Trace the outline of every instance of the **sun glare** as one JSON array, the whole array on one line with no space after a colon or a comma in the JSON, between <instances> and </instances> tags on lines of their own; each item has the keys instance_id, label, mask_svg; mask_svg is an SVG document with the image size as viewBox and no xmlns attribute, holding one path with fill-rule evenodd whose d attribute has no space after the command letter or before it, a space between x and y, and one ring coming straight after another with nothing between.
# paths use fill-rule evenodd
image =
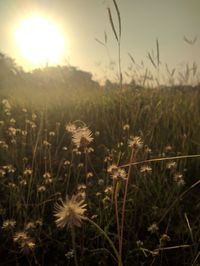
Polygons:
<instances>
[{"instance_id":1,"label":"sun glare","mask_svg":"<svg viewBox=\"0 0 200 266\"><path fill-rule=\"evenodd\" d=\"M59 63L62 57L64 50L65 45L64 40L64 36L54 24L42 17L35 16L27 19L23 21L16 30L16 39L17 45L23 57L27 59L30 63L35 65L48 64L55 64Z\"/></svg>"}]
</instances>

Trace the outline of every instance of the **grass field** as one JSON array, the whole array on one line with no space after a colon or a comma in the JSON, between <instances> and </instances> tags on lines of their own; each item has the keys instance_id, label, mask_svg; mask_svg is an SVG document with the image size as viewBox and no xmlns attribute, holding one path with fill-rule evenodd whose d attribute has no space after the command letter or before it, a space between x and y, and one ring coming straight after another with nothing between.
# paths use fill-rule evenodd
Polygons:
<instances>
[{"instance_id":1,"label":"grass field","mask_svg":"<svg viewBox=\"0 0 200 266\"><path fill-rule=\"evenodd\" d=\"M0 118L0 198L1 236L0 265L164 265L200 265L199 239L200 235L199 222L200 202L199 198L200 186L199 174L200 166L200 91L200 87L178 86L154 89L138 87L121 90L117 88L109 90L102 87L88 87L84 85L79 88L46 84L36 89L32 86L1 91Z\"/></svg>"}]
</instances>

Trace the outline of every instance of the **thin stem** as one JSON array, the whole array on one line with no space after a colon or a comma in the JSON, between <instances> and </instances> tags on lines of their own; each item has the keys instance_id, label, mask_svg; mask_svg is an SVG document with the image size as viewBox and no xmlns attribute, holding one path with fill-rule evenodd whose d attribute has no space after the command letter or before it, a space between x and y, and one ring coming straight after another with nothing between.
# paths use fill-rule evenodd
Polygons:
<instances>
[{"instance_id":1,"label":"thin stem","mask_svg":"<svg viewBox=\"0 0 200 266\"><path fill-rule=\"evenodd\" d=\"M121 231L120 246L119 251L120 257L122 257L122 253L123 239L124 222L125 214L126 198L127 198L128 186L130 176L132 167L132 166L131 162L132 164L134 157L135 152L134 154L134 149L132 149L130 160L128 172L127 178L126 180L125 189L123 201L122 212L121 227Z\"/></svg>"},{"instance_id":2,"label":"thin stem","mask_svg":"<svg viewBox=\"0 0 200 266\"><path fill-rule=\"evenodd\" d=\"M121 236L120 231L119 218L118 203L117 199L118 195L118 188L119 190L118 182L115 187L115 192L114 196L115 208L116 221L117 225L117 233L118 237L119 251L120 249L120 240Z\"/></svg>"},{"instance_id":3,"label":"thin stem","mask_svg":"<svg viewBox=\"0 0 200 266\"><path fill-rule=\"evenodd\" d=\"M73 226L72 225L71 231L72 241L74 256L75 266L78 266L78 262L77 257L76 249L75 234L75 230Z\"/></svg>"},{"instance_id":4,"label":"thin stem","mask_svg":"<svg viewBox=\"0 0 200 266\"><path fill-rule=\"evenodd\" d=\"M125 164L117 167L121 168L125 168L130 166L131 165L136 165L152 162L164 161L171 160L184 159L195 158L199 158L200 156L200 154L194 154L196 155L191 155L175 156L171 157L159 158L151 159L142 161L132 162L128 163L130 164Z\"/></svg>"},{"instance_id":5,"label":"thin stem","mask_svg":"<svg viewBox=\"0 0 200 266\"><path fill-rule=\"evenodd\" d=\"M100 233L104 235L104 236L107 240L112 248L118 261L118 266L123 266L121 258L119 254L112 241L103 229L97 224L92 220L87 217L85 219L90 223L97 228Z\"/></svg>"}]
</instances>

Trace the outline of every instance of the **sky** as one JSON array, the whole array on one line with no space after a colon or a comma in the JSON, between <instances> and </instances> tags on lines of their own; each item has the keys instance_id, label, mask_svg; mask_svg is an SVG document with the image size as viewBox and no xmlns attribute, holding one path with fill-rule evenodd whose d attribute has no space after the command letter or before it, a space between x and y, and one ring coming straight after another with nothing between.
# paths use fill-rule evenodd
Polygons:
<instances>
[{"instance_id":1,"label":"sky","mask_svg":"<svg viewBox=\"0 0 200 266\"><path fill-rule=\"evenodd\" d=\"M95 78L104 78L110 75L111 71L117 71L117 65L112 64L112 62L117 62L117 44L112 31L108 15L107 8L110 7L113 17L117 29L117 21L116 12L112 0L33 0L0 0L0 51L15 59L18 64L22 66L25 70L30 70L34 67L28 63L21 55L16 45L15 34L17 26L24 19L34 15L44 16L54 22L63 34L65 39L66 45L61 64L69 64L83 70L93 73ZM117 0L121 16L122 26L121 53L122 68L125 71L130 68L131 60L127 53L130 53L138 64L142 61L146 64L151 64L147 57L148 52L156 51L156 38L159 42L161 63L168 63L169 67L180 67L187 63L192 63L194 60L199 66L200 62L200 0ZM185 35L190 41L197 36L197 40L192 46L182 39ZM107 36L106 48L94 39L104 42L105 31Z\"/></svg>"}]
</instances>

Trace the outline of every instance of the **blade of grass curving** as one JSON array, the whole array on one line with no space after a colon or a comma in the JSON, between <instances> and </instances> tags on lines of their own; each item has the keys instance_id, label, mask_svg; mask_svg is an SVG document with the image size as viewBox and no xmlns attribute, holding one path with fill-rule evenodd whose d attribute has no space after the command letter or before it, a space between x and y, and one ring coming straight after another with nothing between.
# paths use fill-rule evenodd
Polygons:
<instances>
[{"instance_id":1,"label":"blade of grass curving","mask_svg":"<svg viewBox=\"0 0 200 266\"><path fill-rule=\"evenodd\" d=\"M158 223L159 224L163 221L166 216L175 205L181 200L183 200L183 197L194 188L200 184L200 180L199 180L196 182L187 189L177 197L165 212L161 218Z\"/></svg>"},{"instance_id":2,"label":"blade of grass curving","mask_svg":"<svg viewBox=\"0 0 200 266\"><path fill-rule=\"evenodd\" d=\"M122 168L129 167L130 164L133 165L138 165L151 162L165 161L170 160L188 159L191 158L200 158L200 154L196 154L194 155L190 155L176 156L170 157L158 158L146 160L134 162L130 163L119 166L117 167Z\"/></svg>"},{"instance_id":3,"label":"blade of grass curving","mask_svg":"<svg viewBox=\"0 0 200 266\"><path fill-rule=\"evenodd\" d=\"M160 64L160 54L159 47L159 43L158 39L156 39L156 43L157 57L157 64L158 68Z\"/></svg>"},{"instance_id":4,"label":"blade of grass curving","mask_svg":"<svg viewBox=\"0 0 200 266\"><path fill-rule=\"evenodd\" d=\"M134 64L135 64L135 60L134 59L130 53L128 53L128 54L130 58L133 63Z\"/></svg>"},{"instance_id":5,"label":"blade of grass curving","mask_svg":"<svg viewBox=\"0 0 200 266\"><path fill-rule=\"evenodd\" d=\"M113 0L113 2L117 13L119 28L119 36L118 34L120 40L121 37L121 19L120 12L118 6L116 2L116 0Z\"/></svg>"},{"instance_id":6,"label":"blade of grass curving","mask_svg":"<svg viewBox=\"0 0 200 266\"><path fill-rule=\"evenodd\" d=\"M157 69L157 67L150 53L148 51L148 57L153 66Z\"/></svg>"},{"instance_id":7,"label":"blade of grass curving","mask_svg":"<svg viewBox=\"0 0 200 266\"><path fill-rule=\"evenodd\" d=\"M116 30L114 24L112 17L112 14L110 8L107 8L110 22L114 35L117 41L118 42L119 42L119 38L118 38Z\"/></svg>"},{"instance_id":8,"label":"blade of grass curving","mask_svg":"<svg viewBox=\"0 0 200 266\"><path fill-rule=\"evenodd\" d=\"M104 39L106 45L107 43L107 38L108 40L107 35L107 34L104 30Z\"/></svg>"},{"instance_id":9,"label":"blade of grass curving","mask_svg":"<svg viewBox=\"0 0 200 266\"><path fill-rule=\"evenodd\" d=\"M165 64L166 69L168 74L171 76L171 73L169 69L168 64Z\"/></svg>"},{"instance_id":10,"label":"blade of grass curving","mask_svg":"<svg viewBox=\"0 0 200 266\"><path fill-rule=\"evenodd\" d=\"M118 266L122 266L122 261L120 256L116 248L115 247L113 242L105 231L96 223L92 220L87 217L84 219L86 220L95 227L96 227L101 234L104 235L104 236L109 243L114 252L118 262Z\"/></svg>"},{"instance_id":11,"label":"blade of grass curving","mask_svg":"<svg viewBox=\"0 0 200 266\"><path fill-rule=\"evenodd\" d=\"M192 67L193 73L193 78L196 74L197 70L197 66L196 62L193 62L193 69Z\"/></svg>"},{"instance_id":12,"label":"blade of grass curving","mask_svg":"<svg viewBox=\"0 0 200 266\"><path fill-rule=\"evenodd\" d=\"M99 39L95 38L96 41L100 44L104 46L106 45L101 41Z\"/></svg>"},{"instance_id":13,"label":"blade of grass curving","mask_svg":"<svg viewBox=\"0 0 200 266\"><path fill-rule=\"evenodd\" d=\"M187 225L190 235L192 241L194 244L194 238L191 226L190 227L190 223L188 217L186 213L184 213L184 215Z\"/></svg>"},{"instance_id":14,"label":"blade of grass curving","mask_svg":"<svg viewBox=\"0 0 200 266\"><path fill-rule=\"evenodd\" d=\"M171 73L172 78L173 77L176 69L174 67Z\"/></svg>"}]
</instances>

